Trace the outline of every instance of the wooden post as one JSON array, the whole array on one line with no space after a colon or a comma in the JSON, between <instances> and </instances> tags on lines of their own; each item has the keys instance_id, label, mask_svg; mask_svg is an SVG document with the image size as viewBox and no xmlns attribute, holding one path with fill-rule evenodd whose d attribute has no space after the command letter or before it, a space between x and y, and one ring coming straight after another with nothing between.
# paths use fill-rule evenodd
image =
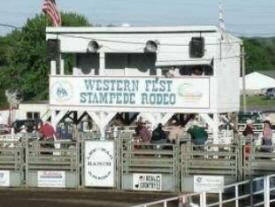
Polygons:
<instances>
[{"instance_id":1,"label":"wooden post","mask_svg":"<svg viewBox=\"0 0 275 207\"><path fill-rule=\"evenodd\" d=\"M105 74L105 54L106 53L102 52L100 54L100 63L99 74L100 76L104 76Z\"/></svg>"},{"instance_id":2,"label":"wooden post","mask_svg":"<svg viewBox=\"0 0 275 207\"><path fill-rule=\"evenodd\" d=\"M246 84L245 77L246 73L245 62L245 54L244 47L242 44L241 49L241 55L242 71L242 87L243 91L242 89L243 106L243 111L246 112L247 112L247 108L246 93Z\"/></svg>"},{"instance_id":3,"label":"wooden post","mask_svg":"<svg viewBox=\"0 0 275 207\"><path fill-rule=\"evenodd\" d=\"M54 61L51 61L51 75L56 75L57 74L56 65L56 61L52 60Z\"/></svg>"}]
</instances>

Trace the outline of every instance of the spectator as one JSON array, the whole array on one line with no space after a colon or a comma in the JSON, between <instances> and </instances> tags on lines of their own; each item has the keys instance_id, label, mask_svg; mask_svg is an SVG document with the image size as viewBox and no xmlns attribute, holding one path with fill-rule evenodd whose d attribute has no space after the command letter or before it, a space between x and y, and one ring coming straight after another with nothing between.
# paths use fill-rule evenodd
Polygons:
<instances>
[{"instance_id":1,"label":"spectator","mask_svg":"<svg viewBox=\"0 0 275 207\"><path fill-rule=\"evenodd\" d=\"M163 129L163 125L160 123L159 123L157 128L154 130L153 131L151 141L151 143L156 144L163 143L167 143L167 136Z\"/></svg>"},{"instance_id":2,"label":"spectator","mask_svg":"<svg viewBox=\"0 0 275 207\"><path fill-rule=\"evenodd\" d=\"M137 130L136 128L137 135L141 140L144 143L150 143L151 138L151 134L147 127L145 122L140 122L142 123L138 124Z\"/></svg>"},{"instance_id":3,"label":"spectator","mask_svg":"<svg viewBox=\"0 0 275 207\"><path fill-rule=\"evenodd\" d=\"M262 142L262 151L267 152L272 152L272 135L271 122L269 120L265 120L264 123L263 133Z\"/></svg>"},{"instance_id":4,"label":"spectator","mask_svg":"<svg viewBox=\"0 0 275 207\"><path fill-rule=\"evenodd\" d=\"M193 124L193 126L189 128L187 132L191 135L192 144L193 142L196 145L204 145L208 138L208 135L204 128L199 126L199 124L195 121Z\"/></svg>"},{"instance_id":5,"label":"spectator","mask_svg":"<svg viewBox=\"0 0 275 207\"><path fill-rule=\"evenodd\" d=\"M246 123L247 123L244 132L243 130L243 135L248 138L253 138L254 134L253 128L254 129L253 125L253 121L249 119Z\"/></svg>"},{"instance_id":6,"label":"spectator","mask_svg":"<svg viewBox=\"0 0 275 207\"><path fill-rule=\"evenodd\" d=\"M168 140L169 138L170 143L175 143L180 139L183 134L183 127L180 126L176 120L174 120L170 123L173 125L168 128L169 131L169 135Z\"/></svg>"},{"instance_id":7,"label":"spectator","mask_svg":"<svg viewBox=\"0 0 275 207\"><path fill-rule=\"evenodd\" d=\"M49 122L45 122L43 125L43 122L41 128L40 126L39 132L41 135L41 139L45 141L54 141L55 137L55 131L53 127Z\"/></svg>"},{"instance_id":8,"label":"spectator","mask_svg":"<svg viewBox=\"0 0 275 207\"><path fill-rule=\"evenodd\" d=\"M246 122L246 126L244 131L243 132L244 137L245 135L246 141L244 147L244 156L246 160L248 159L251 153L251 144L254 140L254 133L253 128L254 130L253 121L249 119Z\"/></svg>"},{"instance_id":9,"label":"spectator","mask_svg":"<svg viewBox=\"0 0 275 207\"><path fill-rule=\"evenodd\" d=\"M201 68L197 67L195 67L194 69L193 67L192 76L199 76L203 75L203 70Z\"/></svg>"}]
</instances>

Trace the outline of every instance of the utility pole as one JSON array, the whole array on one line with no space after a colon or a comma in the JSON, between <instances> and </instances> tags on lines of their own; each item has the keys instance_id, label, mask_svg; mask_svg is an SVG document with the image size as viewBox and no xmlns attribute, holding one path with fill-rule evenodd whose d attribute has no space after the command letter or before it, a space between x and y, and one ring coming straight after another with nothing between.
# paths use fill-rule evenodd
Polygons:
<instances>
[{"instance_id":1,"label":"utility pole","mask_svg":"<svg viewBox=\"0 0 275 207\"><path fill-rule=\"evenodd\" d=\"M225 28L224 15L224 11L222 1L220 1L219 4L219 27L221 30L223 34L225 32Z\"/></svg>"},{"instance_id":2,"label":"utility pole","mask_svg":"<svg viewBox=\"0 0 275 207\"><path fill-rule=\"evenodd\" d=\"M242 91L243 107L243 111L246 112L247 112L247 107L246 92L246 82L245 78L246 74L245 61L245 52L243 44L241 47L241 59L242 67L241 65L242 69Z\"/></svg>"}]
</instances>

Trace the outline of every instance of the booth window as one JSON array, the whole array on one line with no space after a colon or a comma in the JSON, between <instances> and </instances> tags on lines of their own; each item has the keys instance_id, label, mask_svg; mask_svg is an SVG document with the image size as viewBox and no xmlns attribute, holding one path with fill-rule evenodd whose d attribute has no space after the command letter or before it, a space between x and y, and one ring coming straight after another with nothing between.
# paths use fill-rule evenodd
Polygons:
<instances>
[{"instance_id":1,"label":"booth window","mask_svg":"<svg viewBox=\"0 0 275 207\"><path fill-rule=\"evenodd\" d=\"M210 65L187 65L189 66L185 66L181 67L179 71L180 75L185 76L190 76L194 75L199 76L213 76L213 67Z\"/></svg>"},{"instance_id":2,"label":"booth window","mask_svg":"<svg viewBox=\"0 0 275 207\"><path fill-rule=\"evenodd\" d=\"M111 69L117 69L134 68L138 69L141 71L145 72L149 69L151 69L155 68L156 58L156 53L106 53L105 58L105 60L106 68Z\"/></svg>"},{"instance_id":3,"label":"booth window","mask_svg":"<svg viewBox=\"0 0 275 207\"><path fill-rule=\"evenodd\" d=\"M76 56L76 67L80 69L81 69L82 73L86 75L93 74L97 75L99 72L99 54L97 53L87 53L81 54L83 53L78 53ZM94 69L94 73L93 71Z\"/></svg>"},{"instance_id":4,"label":"booth window","mask_svg":"<svg viewBox=\"0 0 275 207\"><path fill-rule=\"evenodd\" d=\"M26 118L29 119L40 119L40 113L38 112L27 112L26 114Z\"/></svg>"}]
</instances>

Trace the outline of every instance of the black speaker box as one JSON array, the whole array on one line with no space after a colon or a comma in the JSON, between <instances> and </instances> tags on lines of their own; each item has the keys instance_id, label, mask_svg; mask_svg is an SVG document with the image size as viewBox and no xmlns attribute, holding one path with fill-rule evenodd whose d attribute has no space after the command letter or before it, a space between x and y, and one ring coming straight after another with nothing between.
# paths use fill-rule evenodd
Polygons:
<instances>
[{"instance_id":1,"label":"black speaker box","mask_svg":"<svg viewBox=\"0 0 275 207\"><path fill-rule=\"evenodd\" d=\"M48 39L47 42L47 56L49 60L57 60L60 52L60 40L56 39Z\"/></svg>"},{"instance_id":2,"label":"black speaker box","mask_svg":"<svg viewBox=\"0 0 275 207\"><path fill-rule=\"evenodd\" d=\"M193 58L200 58L204 56L205 44L204 38L202 37L192 37L190 44L190 57Z\"/></svg>"}]
</instances>

